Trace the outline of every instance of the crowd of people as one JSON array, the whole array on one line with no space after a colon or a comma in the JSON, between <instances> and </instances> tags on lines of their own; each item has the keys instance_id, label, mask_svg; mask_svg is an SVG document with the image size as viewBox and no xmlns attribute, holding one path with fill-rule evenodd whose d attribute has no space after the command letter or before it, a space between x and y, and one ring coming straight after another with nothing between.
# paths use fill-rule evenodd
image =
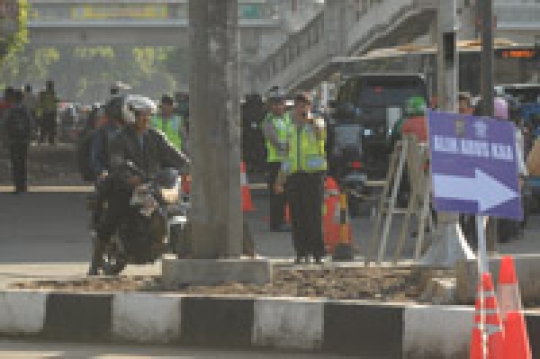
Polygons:
<instances>
[{"instance_id":1,"label":"crowd of people","mask_svg":"<svg viewBox=\"0 0 540 359\"><path fill-rule=\"evenodd\" d=\"M189 128L185 105L170 95L162 95L158 106L150 99L142 96L125 94L121 86L114 85L111 89L109 99L103 104L97 104L87 111L84 129L80 135L79 143L87 141L85 178L95 184L100 203L108 200L109 206L107 217L98 225L90 274L98 274L103 247L116 228L128 202L130 191L142 181L138 176L124 173L119 164L129 160L148 173L155 171L155 166L164 165L181 167L188 163L188 142ZM327 130L325 120L314 113L311 95L307 93L298 93L287 107L288 94L282 89L275 86L266 95L267 100L264 115L258 126L265 149L267 182L270 195L270 231L291 231L297 263L308 263L311 257L318 264L325 254L322 226L323 185L328 166L327 159ZM8 147L13 170L14 194L27 191L26 159L30 142L55 144L59 100L52 81L48 81L43 91L35 96L28 84L22 91L7 87L0 109L4 142ZM524 125L512 101L498 94L495 98L495 118L515 122L519 172L522 179L529 174L524 160L533 147L532 132ZM422 97L411 97L405 105L405 116L394 125L389 137L389 146L394 146L404 133L416 135L420 142L428 141L425 114L428 104ZM476 101L468 93L460 93L457 107L460 114L479 115L481 101ZM470 241L474 246L474 223L464 215L461 220L464 231L470 234ZM290 227L286 220L286 202L290 209ZM258 114L264 114L258 107Z\"/></svg>"},{"instance_id":2,"label":"crowd of people","mask_svg":"<svg viewBox=\"0 0 540 359\"><path fill-rule=\"evenodd\" d=\"M530 175L525 159L535 152L540 151L540 146L535 150L533 150L534 137L532 128L524 123L515 101L499 92L495 93L494 104L494 118L503 121L511 121L515 124L516 152L520 187L522 194L525 217L523 221L505 220L498 220L497 225L499 242L505 242L522 237L529 211L528 205L533 198L527 198L526 183L525 179ZM406 105L406 116L401 120L397 122L392 131L391 138L394 145L404 133L413 135L421 142L428 142L425 112L428 106L424 99L417 97L412 97ZM457 112L466 115L482 116L482 102L480 98L474 98L468 93L463 92L458 94ZM473 249L477 248L477 230L474 216L460 215L460 223L465 236Z\"/></svg>"},{"instance_id":3,"label":"crowd of people","mask_svg":"<svg viewBox=\"0 0 540 359\"><path fill-rule=\"evenodd\" d=\"M7 87L4 91L4 95L0 105L0 142L8 151L12 166L13 181L15 189L13 193L17 194L27 192L27 177L26 170L29 145L35 138L39 145L47 141L51 146L56 143L57 114L59 101L56 95L53 81L47 81L44 89L36 95L31 86L27 85L22 89L17 89L13 87Z\"/></svg>"}]
</instances>

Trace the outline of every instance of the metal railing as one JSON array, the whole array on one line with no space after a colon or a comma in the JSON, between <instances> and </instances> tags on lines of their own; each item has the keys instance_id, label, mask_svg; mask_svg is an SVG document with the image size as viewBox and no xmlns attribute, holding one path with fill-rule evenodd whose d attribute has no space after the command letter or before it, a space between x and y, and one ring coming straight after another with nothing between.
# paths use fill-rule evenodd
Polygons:
<instances>
[{"instance_id":1,"label":"metal railing","mask_svg":"<svg viewBox=\"0 0 540 359\"><path fill-rule=\"evenodd\" d=\"M274 85L285 86L292 88L297 83L314 71L323 66L325 62L329 62L335 54L328 50L325 35L325 18L323 10L301 30L289 36L274 53L268 56L259 67L256 75L262 91ZM363 7L354 14L347 14L345 46L345 55L352 54L362 51L383 36L394 30L406 18L421 13L426 10L435 10L439 0L381 0L364 3L369 7Z\"/></svg>"},{"instance_id":2,"label":"metal railing","mask_svg":"<svg viewBox=\"0 0 540 359\"><path fill-rule=\"evenodd\" d=\"M31 23L41 23L52 22L56 23L78 21L87 23L108 21L127 22L137 22L178 21L182 23L187 23L188 17L188 2L176 0L148 1L142 2L110 1L106 2L93 0L81 1L44 1L30 0L30 6L28 18ZM278 10L275 4L267 2L246 1L239 1L238 10L240 21L246 23L277 23L281 21Z\"/></svg>"},{"instance_id":3,"label":"metal railing","mask_svg":"<svg viewBox=\"0 0 540 359\"><path fill-rule=\"evenodd\" d=\"M494 8L497 18L497 27L503 29L540 29L540 2L528 2L521 0L523 1L499 1L494 4Z\"/></svg>"}]
</instances>

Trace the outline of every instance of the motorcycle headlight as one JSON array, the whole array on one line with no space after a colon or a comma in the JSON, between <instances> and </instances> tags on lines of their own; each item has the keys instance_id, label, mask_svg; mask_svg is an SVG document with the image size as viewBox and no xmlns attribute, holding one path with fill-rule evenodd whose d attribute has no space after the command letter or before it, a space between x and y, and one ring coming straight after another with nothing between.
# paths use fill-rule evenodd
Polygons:
<instances>
[{"instance_id":1,"label":"motorcycle headlight","mask_svg":"<svg viewBox=\"0 0 540 359\"><path fill-rule=\"evenodd\" d=\"M180 190L180 186L181 184L179 179L176 184L171 188L161 188L161 195L166 204L173 204L178 202L179 200Z\"/></svg>"}]
</instances>

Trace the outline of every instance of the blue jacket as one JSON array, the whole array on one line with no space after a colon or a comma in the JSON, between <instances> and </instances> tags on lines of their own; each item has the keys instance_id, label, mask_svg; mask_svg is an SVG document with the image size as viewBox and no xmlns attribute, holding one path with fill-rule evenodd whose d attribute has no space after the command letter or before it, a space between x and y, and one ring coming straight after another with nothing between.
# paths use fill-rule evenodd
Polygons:
<instances>
[{"instance_id":1,"label":"blue jacket","mask_svg":"<svg viewBox=\"0 0 540 359\"><path fill-rule=\"evenodd\" d=\"M92 139L91 150L91 167L96 177L105 171L109 171L109 145L114 138L120 133L122 127L112 123L108 123L96 131L96 132Z\"/></svg>"}]
</instances>

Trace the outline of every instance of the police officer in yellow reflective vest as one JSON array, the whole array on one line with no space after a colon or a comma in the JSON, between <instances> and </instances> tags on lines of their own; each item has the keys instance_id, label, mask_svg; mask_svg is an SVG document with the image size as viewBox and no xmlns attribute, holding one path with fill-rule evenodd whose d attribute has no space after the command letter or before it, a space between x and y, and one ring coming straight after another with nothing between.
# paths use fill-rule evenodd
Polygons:
<instances>
[{"instance_id":1,"label":"police officer in yellow reflective vest","mask_svg":"<svg viewBox=\"0 0 540 359\"><path fill-rule=\"evenodd\" d=\"M292 113L293 125L287 155L275 185L276 192L282 192L286 181L286 194L290 205L293 243L296 254L296 263L308 262L310 254L317 263L321 263L322 258L325 254L322 223L322 210L323 204L324 178L327 167L327 162L325 150L326 130L323 118L314 118L310 112L311 98L308 93L301 93L295 96Z\"/></svg>"},{"instance_id":2,"label":"police officer in yellow reflective vest","mask_svg":"<svg viewBox=\"0 0 540 359\"><path fill-rule=\"evenodd\" d=\"M172 97L168 95L163 95L161 99L160 108L160 112L156 115L152 117L152 127L165 133L167 139L172 143L175 148L181 151L185 151L185 133L182 118L179 116L174 114L174 101Z\"/></svg>"},{"instance_id":3,"label":"police officer in yellow reflective vest","mask_svg":"<svg viewBox=\"0 0 540 359\"><path fill-rule=\"evenodd\" d=\"M285 215L286 197L284 193L275 193L274 186L282 163L288 150L288 141L292 123L289 114L285 112L285 101L286 93L278 87L274 87L268 92L267 97L269 112L262 123L262 130L265 138L267 154L268 187L270 194L270 231L281 231L286 230L285 225Z\"/></svg>"}]
</instances>

